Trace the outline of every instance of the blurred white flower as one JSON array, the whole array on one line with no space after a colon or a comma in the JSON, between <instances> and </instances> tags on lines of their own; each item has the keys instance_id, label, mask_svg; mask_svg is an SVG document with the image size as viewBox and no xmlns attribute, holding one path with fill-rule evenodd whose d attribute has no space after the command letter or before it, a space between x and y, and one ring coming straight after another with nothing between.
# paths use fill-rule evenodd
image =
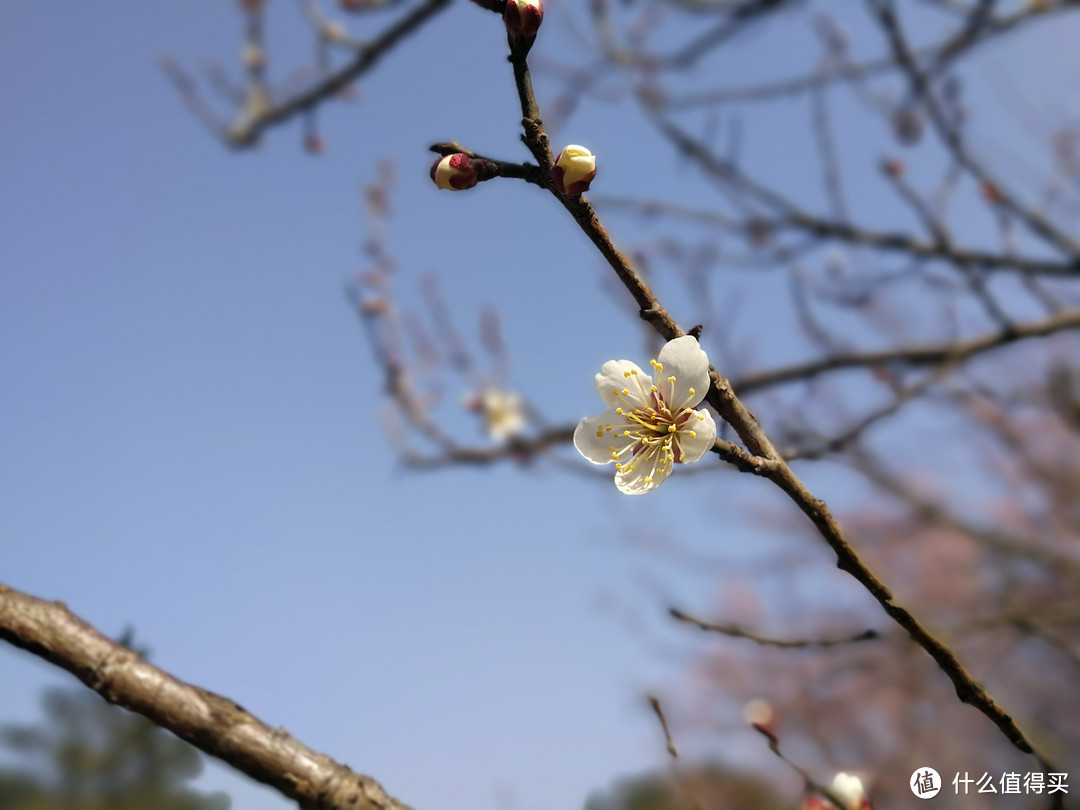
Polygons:
<instances>
[{"instance_id":1,"label":"blurred white flower","mask_svg":"<svg viewBox=\"0 0 1080 810\"><path fill-rule=\"evenodd\" d=\"M322 27L321 34L328 42L335 43L346 43L349 39L349 34L347 29L339 23L333 22L326 22Z\"/></svg>"},{"instance_id":2,"label":"blurred white flower","mask_svg":"<svg viewBox=\"0 0 1080 810\"><path fill-rule=\"evenodd\" d=\"M862 782L858 777L844 772L838 772L834 778L830 787L830 791L836 798L841 800L848 810L868 810L871 806L866 795Z\"/></svg>"},{"instance_id":3,"label":"blurred white flower","mask_svg":"<svg viewBox=\"0 0 1080 810\"><path fill-rule=\"evenodd\" d=\"M744 704L743 711L743 718L745 722L751 725L762 727L767 729L774 721L776 717L775 711L771 704L767 701L759 698L754 698Z\"/></svg>"},{"instance_id":4,"label":"blurred white flower","mask_svg":"<svg viewBox=\"0 0 1080 810\"><path fill-rule=\"evenodd\" d=\"M714 444L716 427L710 412L693 407L703 400L710 384L708 358L693 336L683 336L667 343L651 363L656 377L646 374L635 364L626 360L608 361L595 377L597 391L611 410L597 416L584 418L575 429L574 443L579 452L595 465L615 462L617 488L625 494L643 494L656 488L671 474L674 463L698 461Z\"/></svg>"},{"instance_id":5,"label":"blurred white flower","mask_svg":"<svg viewBox=\"0 0 1080 810\"><path fill-rule=\"evenodd\" d=\"M519 434L525 429L527 422L525 404L518 393L504 391L494 387L490 387L465 398L464 404L467 408L480 414L484 422L484 428L489 437L497 441L505 441Z\"/></svg>"}]
</instances>

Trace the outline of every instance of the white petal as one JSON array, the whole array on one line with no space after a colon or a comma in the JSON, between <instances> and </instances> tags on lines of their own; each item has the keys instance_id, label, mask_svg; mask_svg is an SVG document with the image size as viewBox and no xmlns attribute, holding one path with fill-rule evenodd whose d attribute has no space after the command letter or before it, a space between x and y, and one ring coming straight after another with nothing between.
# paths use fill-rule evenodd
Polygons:
<instances>
[{"instance_id":1,"label":"white petal","mask_svg":"<svg viewBox=\"0 0 1080 810\"><path fill-rule=\"evenodd\" d=\"M678 432L678 440L682 455L681 462L692 462L700 460L713 446L716 436L716 426L711 413L704 409L699 409ZM695 436L690 436L692 431Z\"/></svg>"},{"instance_id":2,"label":"white petal","mask_svg":"<svg viewBox=\"0 0 1080 810\"><path fill-rule=\"evenodd\" d=\"M656 382L667 398L669 394L669 385L665 382L671 375L675 377L673 401L668 403L670 407L693 407L702 401L709 389L709 362L706 354L693 336L686 335L668 342L662 348L657 359L664 369L657 376L663 380ZM689 388L695 388L693 397L689 393Z\"/></svg>"},{"instance_id":3,"label":"white petal","mask_svg":"<svg viewBox=\"0 0 1080 810\"><path fill-rule=\"evenodd\" d=\"M562 151L556 161L556 165L560 166L564 171L563 183L567 186L585 179L596 171L596 158L587 148L577 145L568 145Z\"/></svg>"},{"instance_id":4,"label":"white petal","mask_svg":"<svg viewBox=\"0 0 1080 810\"><path fill-rule=\"evenodd\" d=\"M621 434L626 428L626 418L609 410L601 415L583 418L575 430L573 441L576 448L586 459L595 464L605 464L613 462L612 453L617 452L636 441L633 437L626 437Z\"/></svg>"},{"instance_id":5,"label":"white petal","mask_svg":"<svg viewBox=\"0 0 1080 810\"><path fill-rule=\"evenodd\" d=\"M637 365L627 360L613 360L605 363L600 373L595 376L597 390L606 405L613 410L620 407L632 410L645 404L640 388L634 378L640 379L647 389L652 385L652 377L642 371ZM620 394L625 390L627 395Z\"/></svg>"},{"instance_id":6,"label":"white petal","mask_svg":"<svg viewBox=\"0 0 1080 810\"><path fill-rule=\"evenodd\" d=\"M652 465L648 459L640 459L633 469L625 468L615 474L615 483L620 492L631 495L644 494L651 491L657 487L670 475L672 468L671 463L653 472ZM649 477L649 481L644 480Z\"/></svg>"},{"instance_id":7,"label":"white petal","mask_svg":"<svg viewBox=\"0 0 1080 810\"><path fill-rule=\"evenodd\" d=\"M489 436L496 441L502 441L522 432L526 424L523 402L519 394L488 388L480 396L480 402Z\"/></svg>"},{"instance_id":8,"label":"white petal","mask_svg":"<svg viewBox=\"0 0 1080 810\"><path fill-rule=\"evenodd\" d=\"M858 808L866 794L861 781L857 776L850 775L844 772L839 772L835 777L830 787L830 791L852 808Z\"/></svg>"}]
</instances>

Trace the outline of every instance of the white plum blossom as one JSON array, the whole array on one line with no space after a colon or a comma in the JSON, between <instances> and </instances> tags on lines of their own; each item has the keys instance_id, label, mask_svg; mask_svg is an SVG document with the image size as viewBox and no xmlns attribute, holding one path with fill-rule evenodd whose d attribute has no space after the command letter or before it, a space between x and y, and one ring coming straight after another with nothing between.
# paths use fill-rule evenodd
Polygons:
<instances>
[{"instance_id":1,"label":"white plum blossom","mask_svg":"<svg viewBox=\"0 0 1080 810\"><path fill-rule=\"evenodd\" d=\"M629 360L615 360L605 363L595 378L597 391L610 410L600 415L583 419L574 432L574 443L579 452L593 464L615 463L617 488L625 494L643 494L656 488L670 475L675 463L698 461L713 445L716 434L715 422L708 411L694 408L704 399L709 387L709 360L693 336L683 336L667 343L651 363L654 375L647 374Z\"/></svg>"},{"instance_id":2,"label":"white plum blossom","mask_svg":"<svg viewBox=\"0 0 1080 810\"><path fill-rule=\"evenodd\" d=\"M464 404L468 409L478 413L483 420L485 431L491 439L501 442L523 433L527 423L526 407L520 395L513 392L504 391L494 387L487 387L481 391L465 398Z\"/></svg>"}]
</instances>

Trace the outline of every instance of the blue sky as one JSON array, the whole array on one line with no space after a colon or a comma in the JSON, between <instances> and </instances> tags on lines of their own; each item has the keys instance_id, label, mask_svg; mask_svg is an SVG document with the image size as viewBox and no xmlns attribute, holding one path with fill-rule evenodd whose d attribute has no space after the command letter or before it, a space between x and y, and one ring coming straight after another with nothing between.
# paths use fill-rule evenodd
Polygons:
<instances>
[{"instance_id":1,"label":"blue sky","mask_svg":"<svg viewBox=\"0 0 1080 810\"><path fill-rule=\"evenodd\" d=\"M59 599L107 634L133 625L155 662L181 678L234 698L264 719L380 781L392 794L421 809L576 807L616 776L663 764L663 744L640 698L646 688L677 689L700 639L669 633L674 655L657 655L611 600L652 621L665 605L650 584L659 581L688 606L708 604L713 580L625 548L628 535L684 540L733 565L747 564L774 541L735 507L764 486L732 475L666 486L648 499L625 499L610 486L541 466L419 474L402 469L379 428L380 380L342 287L364 264L358 247L365 235L360 190L383 158L395 160L399 177L389 235L406 298L423 272L437 272L464 334L472 336L482 306L499 307L514 364L511 380L557 422L601 410L590 379L603 361L618 356L644 361L637 327L604 292L598 258L554 202L521 183L492 183L468 194L439 193L429 181L427 144L452 138L497 156L524 160L514 93L497 20L462 1L388 58L364 85L361 101L333 106L321 116L328 153L307 156L295 124L272 131L255 152L230 153L198 126L155 67L156 57L169 52L191 67L208 58L235 65L241 22L231 3L106 3L0 5L0 349L4 396L0 435L2 581L41 597ZM708 204L705 186L646 135L640 118L600 107L582 110L555 139L586 144L601 157L596 189L615 194L679 183L689 200ZM32 721L42 687L72 679L18 651L0 648L0 721ZM788 43L752 36L729 57L747 69L788 76L812 64L812 37L796 24L802 39ZM271 3L271 69L283 70L307 57L310 40L290 3ZM231 792L236 810L290 806L274 794L213 767L201 785ZM820 494L843 501L855 497L850 480L826 467L807 472ZM1022 42L996 56L998 71L1037 70L1031 45ZM551 13L537 56L560 57L573 47ZM765 114L749 139L751 154L784 147ZM816 170L792 160L775 165L777 175L814 189ZM747 294L744 326L768 299ZM758 347L766 357L783 353L776 337ZM629 219L613 228L617 237L637 235ZM713 83L723 66L694 78Z\"/></svg>"}]
</instances>

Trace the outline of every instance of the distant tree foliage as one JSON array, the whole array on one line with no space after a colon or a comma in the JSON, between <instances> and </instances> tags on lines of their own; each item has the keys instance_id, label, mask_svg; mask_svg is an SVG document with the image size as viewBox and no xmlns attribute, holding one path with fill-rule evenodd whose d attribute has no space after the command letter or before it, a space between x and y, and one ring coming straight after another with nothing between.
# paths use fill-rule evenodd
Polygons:
<instances>
[{"instance_id":1,"label":"distant tree foliage","mask_svg":"<svg viewBox=\"0 0 1080 810\"><path fill-rule=\"evenodd\" d=\"M186 785L203 771L202 756L196 749L142 717L106 703L100 696L79 686L69 689L51 688L43 694L44 720L33 725L0 725L0 750L19 764L0 766L0 808L7 810L229 810L232 801L225 793L203 794Z\"/></svg>"},{"instance_id":2,"label":"distant tree foliage","mask_svg":"<svg viewBox=\"0 0 1080 810\"><path fill-rule=\"evenodd\" d=\"M702 810L706 808L722 808L726 810L784 810L791 805L763 780L717 765L712 765L674 774L648 774L621 781L608 791L590 796L584 810Z\"/></svg>"}]
</instances>

